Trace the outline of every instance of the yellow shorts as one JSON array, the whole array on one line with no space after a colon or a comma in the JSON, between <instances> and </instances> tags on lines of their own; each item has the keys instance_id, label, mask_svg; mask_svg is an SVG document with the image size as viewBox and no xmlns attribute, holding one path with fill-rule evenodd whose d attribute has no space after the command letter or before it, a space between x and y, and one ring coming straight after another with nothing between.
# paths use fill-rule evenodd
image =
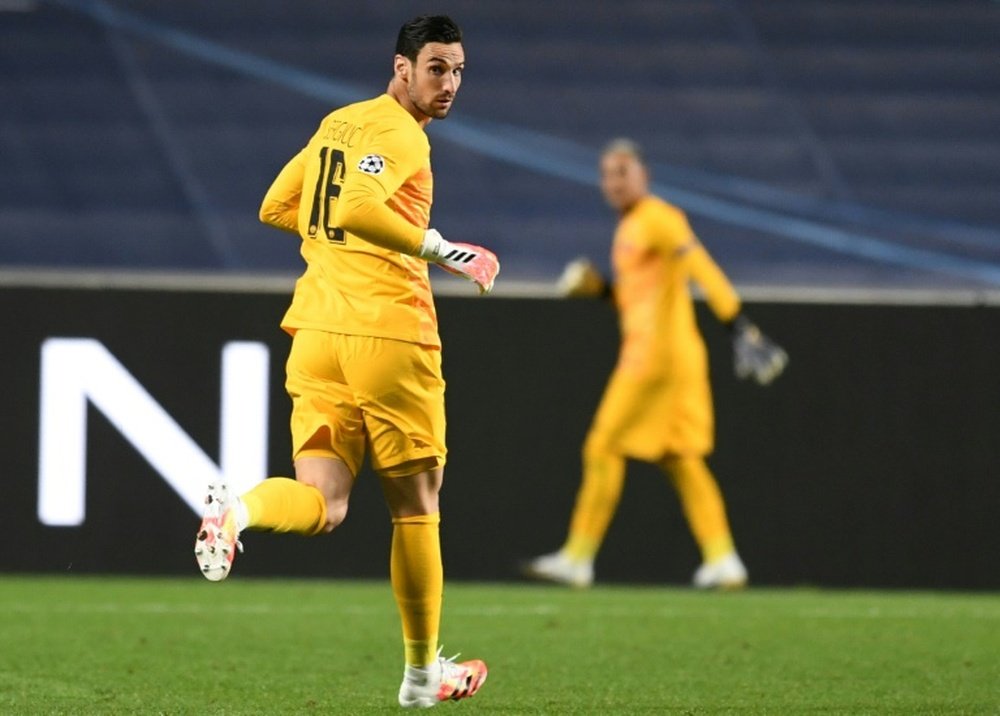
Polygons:
<instances>
[{"instance_id":1,"label":"yellow shorts","mask_svg":"<svg viewBox=\"0 0 1000 716\"><path fill-rule=\"evenodd\" d=\"M625 370L616 369L611 376L587 437L585 451L610 452L634 459L655 462L668 455L702 456L712 452L714 440L714 418L710 386L707 375L702 379L692 376L680 380L662 376L636 376Z\"/></svg>"},{"instance_id":2,"label":"yellow shorts","mask_svg":"<svg viewBox=\"0 0 1000 716\"><path fill-rule=\"evenodd\" d=\"M444 465L446 458L444 392L440 350L398 340L324 332L315 330L297 330L286 366L286 389L292 400L291 430L293 459L312 456L340 458L357 475L362 465L366 449L370 449L372 467L382 475L403 476Z\"/></svg>"}]
</instances>

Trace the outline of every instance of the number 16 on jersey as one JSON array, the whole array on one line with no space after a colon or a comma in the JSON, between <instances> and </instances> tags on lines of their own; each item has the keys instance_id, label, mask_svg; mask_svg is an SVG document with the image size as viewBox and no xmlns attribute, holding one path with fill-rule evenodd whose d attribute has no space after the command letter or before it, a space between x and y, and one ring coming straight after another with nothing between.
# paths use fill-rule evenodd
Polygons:
<instances>
[{"instance_id":1,"label":"number 16 on jersey","mask_svg":"<svg viewBox=\"0 0 1000 716\"><path fill-rule=\"evenodd\" d=\"M344 154L341 150L323 146L320 150L320 166L310 212L308 234L311 238L316 238L321 224L328 242L335 244L346 244L344 231L340 228L332 225L331 220L343 185L346 162Z\"/></svg>"}]
</instances>

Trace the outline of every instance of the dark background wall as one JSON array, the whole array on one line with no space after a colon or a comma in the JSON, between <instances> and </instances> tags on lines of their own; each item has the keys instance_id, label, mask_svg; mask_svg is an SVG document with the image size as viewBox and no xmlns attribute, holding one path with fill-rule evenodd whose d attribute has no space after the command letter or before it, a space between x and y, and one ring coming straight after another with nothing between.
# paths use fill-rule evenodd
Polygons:
<instances>
[{"instance_id":1,"label":"dark background wall","mask_svg":"<svg viewBox=\"0 0 1000 716\"><path fill-rule=\"evenodd\" d=\"M792 360L786 375L767 389L733 379L727 335L699 306L711 357L717 411L718 449L710 460L726 495L738 544L756 584L972 588L1000 588L1000 534L994 516L1000 504L1000 376L995 365L1000 342L1000 308L995 307L750 304L751 316L788 349ZM271 347L270 470L289 475L288 402L283 391L283 364L289 340L276 327L288 299L280 294L0 289L0 393L4 398L0 443L5 460L0 485L0 571L195 573L190 550L198 518L93 407L89 412L87 520L81 527L48 528L37 520L39 349L45 337L93 337L101 341L214 460L219 454L219 351L230 340L259 340ZM451 578L516 579L518 560L560 545L578 481L580 445L615 356L617 336L611 307L588 301L442 298L439 307L448 391L450 459L443 496L445 565ZM655 468L633 464L620 509L597 564L599 580L685 583L699 560L674 496ZM390 525L376 481L366 472L358 482L347 523L323 539L247 533L238 568L245 575L386 576Z\"/></svg>"}]
</instances>

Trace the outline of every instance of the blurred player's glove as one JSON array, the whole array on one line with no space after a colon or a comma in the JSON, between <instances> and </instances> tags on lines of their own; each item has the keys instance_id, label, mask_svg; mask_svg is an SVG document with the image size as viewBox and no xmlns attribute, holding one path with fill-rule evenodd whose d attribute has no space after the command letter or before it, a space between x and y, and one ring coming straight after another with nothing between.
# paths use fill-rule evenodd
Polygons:
<instances>
[{"instance_id":1,"label":"blurred player's glove","mask_svg":"<svg viewBox=\"0 0 1000 716\"><path fill-rule=\"evenodd\" d=\"M569 297L596 297L608 295L609 286L603 276L589 259L581 257L569 262L565 267L557 283L557 289L562 296Z\"/></svg>"},{"instance_id":2,"label":"blurred player's glove","mask_svg":"<svg viewBox=\"0 0 1000 716\"><path fill-rule=\"evenodd\" d=\"M462 243L451 243L444 239L438 231L430 229L425 232L424 239L418 254L421 258L439 265L448 272L473 281L478 285L481 294L490 293L500 268L498 259L491 251L478 246Z\"/></svg>"},{"instance_id":3,"label":"blurred player's glove","mask_svg":"<svg viewBox=\"0 0 1000 716\"><path fill-rule=\"evenodd\" d=\"M784 350L765 336L746 316L739 315L731 324L734 353L734 366L737 377L742 378L752 377L759 384L766 385L782 373L788 361L788 356Z\"/></svg>"}]
</instances>

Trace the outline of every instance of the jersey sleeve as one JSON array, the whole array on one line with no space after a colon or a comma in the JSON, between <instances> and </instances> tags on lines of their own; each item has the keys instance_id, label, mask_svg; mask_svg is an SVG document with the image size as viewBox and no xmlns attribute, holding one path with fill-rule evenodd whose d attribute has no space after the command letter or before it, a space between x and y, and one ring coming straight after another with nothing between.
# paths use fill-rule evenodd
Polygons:
<instances>
[{"instance_id":1,"label":"jersey sleeve","mask_svg":"<svg viewBox=\"0 0 1000 716\"><path fill-rule=\"evenodd\" d=\"M660 249L675 260L683 262L687 274L700 288L709 306L717 318L723 322L731 321L740 311L741 303L738 295L725 274L697 238L684 212L674 207L668 207L669 211L662 218L662 224L655 233L657 243Z\"/></svg>"},{"instance_id":2,"label":"jersey sleeve","mask_svg":"<svg viewBox=\"0 0 1000 716\"><path fill-rule=\"evenodd\" d=\"M388 207L386 203L408 179L420 170L426 158L426 142L413 142L413 135L399 128L391 126L377 132L355 149L349 157L336 211L336 224L346 231L381 247L412 255L417 253L423 241L425 228L412 224Z\"/></svg>"},{"instance_id":3,"label":"jersey sleeve","mask_svg":"<svg viewBox=\"0 0 1000 716\"><path fill-rule=\"evenodd\" d=\"M645 234L648 242L658 251L668 257L675 258L681 256L693 245L697 243L697 239L683 212L675 207L664 203L655 204L643 214Z\"/></svg>"},{"instance_id":4,"label":"jersey sleeve","mask_svg":"<svg viewBox=\"0 0 1000 716\"><path fill-rule=\"evenodd\" d=\"M302 184L306 166L305 149L303 149L284 166L266 193L259 211L259 218L263 223L298 234L298 214L302 191Z\"/></svg>"},{"instance_id":5,"label":"jersey sleeve","mask_svg":"<svg viewBox=\"0 0 1000 716\"><path fill-rule=\"evenodd\" d=\"M741 302L734 288L721 269L708 252L698 241L685 258L688 268L688 274L701 289L711 310L720 321L727 323L735 318L741 309Z\"/></svg>"}]
</instances>

